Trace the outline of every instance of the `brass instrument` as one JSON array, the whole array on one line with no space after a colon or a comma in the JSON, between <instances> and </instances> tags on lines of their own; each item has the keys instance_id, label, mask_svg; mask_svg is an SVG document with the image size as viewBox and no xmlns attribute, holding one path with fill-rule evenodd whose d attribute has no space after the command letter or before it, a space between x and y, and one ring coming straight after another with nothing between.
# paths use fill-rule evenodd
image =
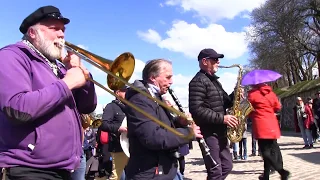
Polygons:
<instances>
[{"instance_id":1,"label":"brass instrument","mask_svg":"<svg viewBox=\"0 0 320 180\"><path fill-rule=\"evenodd\" d=\"M233 143L235 143L241 141L243 134L246 129L245 125L246 123L246 119L248 115L253 109L253 108L250 102L246 100L242 100L241 95L242 88L240 83L241 83L243 73L243 69L241 65L237 64L233 64L235 65L227 66L220 66L218 67L225 68L230 68L237 67L239 68L236 86L234 93L234 97L233 106L228 112L230 115L234 115L237 118L238 122L238 126L236 127L232 127L228 126L227 129L227 136L229 140Z\"/></svg>"},{"instance_id":2,"label":"brass instrument","mask_svg":"<svg viewBox=\"0 0 320 180\"><path fill-rule=\"evenodd\" d=\"M143 95L156 102L168 110L174 112L174 113L187 119L186 115L175 109L167 105L167 104L156 98L154 98L149 94L135 87L128 82L133 73L135 64L135 59L132 53L126 52L122 54L113 61L106 59L94 54L79 47L69 42L65 42L64 45L65 49L74 53L82 59L103 71L108 74L107 78L107 82L109 89L104 86L88 76L87 79L120 100L125 104L129 106L142 114L164 128L178 136L182 138L193 139L194 135L193 131L190 129L189 133L187 136L181 133L170 126L164 123L138 107L134 105L127 100L116 95L112 90L116 90L126 85Z\"/></svg>"},{"instance_id":3,"label":"brass instrument","mask_svg":"<svg viewBox=\"0 0 320 180\"><path fill-rule=\"evenodd\" d=\"M86 114L82 114L80 115L81 117L81 122L82 126L85 130L87 128L91 125L92 121L92 117L91 119L90 115Z\"/></svg>"},{"instance_id":4,"label":"brass instrument","mask_svg":"<svg viewBox=\"0 0 320 180\"><path fill-rule=\"evenodd\" d=\"M98 128L100 125L101 127L102 121L101 119L94 119L94 117L93 117L89 114L81 114L82 127L85 129L91 126L93 127L91 128Z\"/></svg>"},{"instance_id":5,"label":"brass instrument","mask_svg":"<svg viewBox=\"0 0 320 180\"><path fill-rule=\"evenodd\" d=\"M102 120L100 119L95 119L94 121L93 119L91 126L92 124L92 128L99 128L102 124Z\"/></svg>"}]
</instances>

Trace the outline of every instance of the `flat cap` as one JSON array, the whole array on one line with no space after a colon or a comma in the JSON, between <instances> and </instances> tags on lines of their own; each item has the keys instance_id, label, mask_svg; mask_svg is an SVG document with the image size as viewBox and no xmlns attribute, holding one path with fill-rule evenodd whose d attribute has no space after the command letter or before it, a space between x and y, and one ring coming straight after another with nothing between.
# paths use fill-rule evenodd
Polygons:
<instances>
[{"instance_id":1,"label":"flat cap","mask_svg":"<svg viewBox=\"0 0 320 180\"><path fill-rule=\"evenodd\" d=\"M48 6L44 6L39 8L32 13L24 19L19 29L21 33L25 34L30 26L31 26L39 22L44 19L49 18L57 19L63 21L64 24L67 24L71 21L67 18L63 17L59 9L56 7L50 5Z\"/></svg>"}]
</instances>

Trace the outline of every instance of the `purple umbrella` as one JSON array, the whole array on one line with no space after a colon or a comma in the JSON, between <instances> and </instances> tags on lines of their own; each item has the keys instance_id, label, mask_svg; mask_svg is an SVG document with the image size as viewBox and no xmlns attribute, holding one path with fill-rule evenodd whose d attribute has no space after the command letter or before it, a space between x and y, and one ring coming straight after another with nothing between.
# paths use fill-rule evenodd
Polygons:
<instances>
[{"instance_id":1,"label":"purple umbrella","mask_svg":"<svg viewBox=\"0 0 320 180\"><path fill-rule=\"evenodd\" d=\"M241 85L243 86L250 85L254 85L262 83L271 82L276 80L280 78L282 75L274 71L270 70L253 70L245 75L242 80Z\"/></svg>"}]
</instances>

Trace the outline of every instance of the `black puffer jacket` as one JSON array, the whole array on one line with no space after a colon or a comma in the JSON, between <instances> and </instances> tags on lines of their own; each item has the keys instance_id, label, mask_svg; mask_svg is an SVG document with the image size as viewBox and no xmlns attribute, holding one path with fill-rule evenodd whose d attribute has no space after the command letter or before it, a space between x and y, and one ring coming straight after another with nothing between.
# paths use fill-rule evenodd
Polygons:
<instances>
[{"instance_id":1,"label":"black puffer jacket","mask_svg":"<svg viewBox=\"0 0 320 180\"><path fill-rule=\"evenodd\" d=\"M226 136L226 132L227 126L223 124L224 120L224 116L226 113L226 109L232 107L233 93L229 96L223 89L222 86L218 80L219 77L215 75L210 75L201 70L200 70L189 83L189 111L197 125L200 126L202 134L205 136L215 135L218 136Z\"/></svg>"},{"instance_id":2,"label":"black puffer jacket","mask_svg":"<svg viewBox=\"0 0 320 180\"><path fill-rule=\"evenodd\" d=\"M114 100L105 107L102 118L103 122L101 126L101 130L104 131L109 132L109 146L108 148L109 152L123 152L122 148L120 144L120 132L117 131L120 127L124 118L125 118L125 105L118 100Z\"/></svg>"}]
</instances>

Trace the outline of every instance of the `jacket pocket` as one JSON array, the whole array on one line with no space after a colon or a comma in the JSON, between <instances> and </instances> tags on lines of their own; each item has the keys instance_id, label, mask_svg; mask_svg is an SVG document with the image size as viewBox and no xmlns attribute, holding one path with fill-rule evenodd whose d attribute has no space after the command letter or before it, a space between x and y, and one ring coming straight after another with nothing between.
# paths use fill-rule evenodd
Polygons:
<instances>
[{"instance_id":1,"label":"jacket pocket","mask_svg":"<svg viewBox=\"0 0 320 180\"><path fill-rule=\"evenodd\" d=\"M35 143L33 144L28 144L28 148L31 152L31 155L34 155L35 154L37 150L39 145L40 145L41 141L41 131L40 127L36 127L35 130Z\"/></svg>"}]
</instances>

